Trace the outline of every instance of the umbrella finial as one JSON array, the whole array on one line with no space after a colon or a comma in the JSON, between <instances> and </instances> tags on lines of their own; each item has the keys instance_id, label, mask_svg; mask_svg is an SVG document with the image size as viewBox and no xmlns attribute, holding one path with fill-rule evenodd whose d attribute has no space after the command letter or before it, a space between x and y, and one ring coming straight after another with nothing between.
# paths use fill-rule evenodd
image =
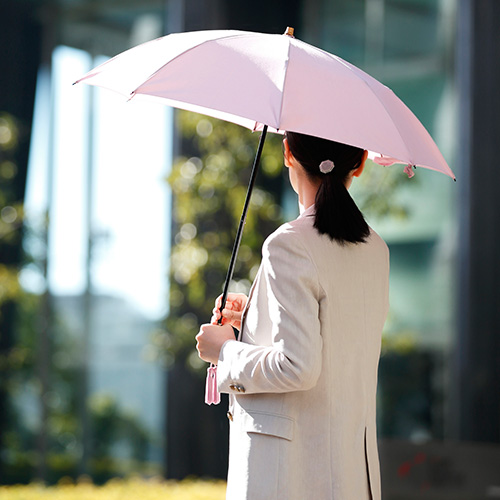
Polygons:
<instances>
[{"instance_id":1,"label":"umbrella finial","mask_svg":"<svg viewBox=\"0 0 500 500\"><path fill-rule=\"evenodd\" d=\"M287 27L285 33L283 34L291 37L294 37L294 28L292 27Z\"/></svg>"}]
</instances>

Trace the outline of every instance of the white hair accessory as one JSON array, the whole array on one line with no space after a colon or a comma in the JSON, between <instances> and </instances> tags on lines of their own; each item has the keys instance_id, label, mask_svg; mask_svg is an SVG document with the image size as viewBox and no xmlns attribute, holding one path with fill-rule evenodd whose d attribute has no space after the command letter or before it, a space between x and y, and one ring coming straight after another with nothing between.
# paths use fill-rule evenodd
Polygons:
<instances>
[{"instance_id":1,"label":"white hair accessory","mask_svg":"<svg viewBox=\"0 0 500 500\"><path fill-rule=\"evenodd\" d=\"M324 174L330 173L334 168L335 166L333 161L329 160L325 160L321 162L319 166L320 171Z\"/></svg>"}]
</instances>

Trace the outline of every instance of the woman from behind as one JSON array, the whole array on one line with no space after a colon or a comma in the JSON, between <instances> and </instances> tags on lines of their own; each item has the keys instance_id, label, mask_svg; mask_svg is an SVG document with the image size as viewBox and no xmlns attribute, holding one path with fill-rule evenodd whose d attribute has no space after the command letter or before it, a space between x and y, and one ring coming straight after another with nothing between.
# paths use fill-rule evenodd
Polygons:
<instances>
[{"instance_id":1,"label":"woman from behind","mask_svg":"<svg viewBox=\"0 0 500 500\"><path fill-rule=\"evenodd\" d=\"M201 359L218 365L218 391L229 394L230 444L227 498L231 500L246 499L296 499L377 500L381 499L375 416L377 373L382 331L388 309L388 283L389 261L387 245L370 229L348 191L353 179L363 172L367 151L351 146L288 131L284 140L284 160L293 189L297 192L301 215L297 219L283 225L267 238L263 246L261 266L248 296L230 293L222 317L222 326L218 326L220 297L216 302L211 325L201 325L197 346ZM232 325L239 329L238 340L234 339Z\"/></svg>"}]
</instances>

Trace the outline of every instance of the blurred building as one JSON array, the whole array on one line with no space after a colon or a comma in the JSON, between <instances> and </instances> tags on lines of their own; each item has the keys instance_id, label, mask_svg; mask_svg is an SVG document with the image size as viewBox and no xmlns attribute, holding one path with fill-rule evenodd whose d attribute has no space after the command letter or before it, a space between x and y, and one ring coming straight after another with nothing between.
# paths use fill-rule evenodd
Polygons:
<instances>
[{"instance_id":1,"label":"blurred building","mask_svg":"<svg viewBox=\"0 0 500 500\"><path fill-rule=\"evenodd\" d=\"M169 418L168 397L162 364L148 364L148 335L166 313L167 269L170 238L170 197L162 178L167 175L173 154L182 153L172 127L172 112L153 109L124 112L100 91L85 89L72 90L69 83L97 63L143 41L171 32L223 28L279 33L294 25L297 37L341 56L387 84L412 109L432 135L457 176L457 184L438 174L421 170L395 198L407 209L407 216L374 217L368 221L389 243L391 254L391 305L379 375L379 432L386 498L416 498L424 489L428 498L500 498L500 322L498 217L500 198L496 195L495 156L499 131L500 39L494 23L500 18L500 3L494 0L325 0L263 2L178 0L101 0L0 0L0 24L5 55L0 61L0 110L19 116L32 130L26 202L39 216L52 215L48 233L45 277L27 265L22 275L26 287L49 292L50 309L74 324L84 356L79 370L82 394L112 393L120 407L131 408L152 436L146 458L171 476L180 477L188 473L224 475L225 460L209 471L183 418ZM47 392L51 381L44 378L44 349L50 349L49 330L41 329L39 374ZM91 441L92 423L80 408L85 437ZM28 157L19 156L20 170L27 169ZM113 452L116 456L127 454L118 445ZM43 439L37 443L40 450L47 452ZM29 250L36 254L38 248L34 242Z\"/></svg>"}]
</instances>

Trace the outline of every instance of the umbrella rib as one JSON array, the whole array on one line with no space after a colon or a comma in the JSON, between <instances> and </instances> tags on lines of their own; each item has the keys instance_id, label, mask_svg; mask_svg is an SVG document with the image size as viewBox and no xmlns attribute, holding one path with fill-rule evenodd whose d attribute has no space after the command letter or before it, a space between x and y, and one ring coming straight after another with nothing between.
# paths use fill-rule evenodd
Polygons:
<instances>
[{"instance_id":1,"label":"umbrella rib","mask_svg":"<svg viewBox=\"0 0 500 500\"><path fill-rule=\"evenodd\" d=\"M288 73L288 68L290 60L290 54L292 43L291 43L293 39L290 39L288 45L288 49L286 61L286 65L285 74L283 80L283 88L281 93L280 108L278 120L277 122L278 126L281 125L281 120L282 116L284 99L285 89Z\"/></svg>"},{"instance_id":2,"label":"umbrella rib","mask_svg":"<svg viewBox=\"0 0 500 500\"><path fill-rule=\"evenodd\" d=\"M363 82L369 89L372 94L376 97L378 101L382 106L382 107L393 124L394 122L390 114L385 105L378 97L374 91L371 86L361 74L360 78ZM395 129L406 149L409 157L411 156L410 150L407 144L398 127L394 124ZM386 87L389 91L393 93L397 99L399 99L392 90ZM343 60L340 61L344 64ZM402 163L406 163L403 160ZM411 165L414 165L413 161Z\"/></svg>"},{"instance_id":3,"label":"umbrella rib","mask_svg":"<svg viewBox=\"0 0 500 500\"><path fill-rule=\"evenodd\" d=\"M392 123L394 123L391 116L385 105L378 97L369 83L364 76L362 70L359 77L363 84L367 86L372 94L373 94L381 105L385 113L389 118ZM341 64L351 70L351 66L341 58L316 47L306 44L305 45L313 48L319 52L328 56L333 57ZM394 124L394 127L402 142L403 143L409 158L410 156L410 150L406 141L399 130L399 128ZM283 83L283 90L285 85L288 74L288 64L290 60L290 52L292 44L290 39L288 51L286 71ZM281 123L281 119L284 97L284 90L281 97L280 115L278 123ZM306 43L300 40L296 41L300 43ZM387 87L387 88L395 95L392 90ZM401 160L400 159L401 163L406 163ZM399 99L396 95L395 97Z\"/></svg>"},{"instance_id":4,"label":"umbrella rib","mask_svg":"<svg viewBox=\"0 0 500 500\"><path fill-rule=\"evenodd\" d=\"M411 152L408 146L406 141L402 135L398 127L394 124L394 126L406 149L408 153L408 155L409 159L411 156ZM392 119L391 115L383 102L379 101L381 103L384 110L388 116L390 120L394 123ZM369 84L363 79L363 82L369 87L371 92L375 95L375 93ZM412 161L411 160L411 165L415 166L414 162ZM392 90L388 88L389 91L393 93L393 91Z\"/></svg>"}]
</instances>

